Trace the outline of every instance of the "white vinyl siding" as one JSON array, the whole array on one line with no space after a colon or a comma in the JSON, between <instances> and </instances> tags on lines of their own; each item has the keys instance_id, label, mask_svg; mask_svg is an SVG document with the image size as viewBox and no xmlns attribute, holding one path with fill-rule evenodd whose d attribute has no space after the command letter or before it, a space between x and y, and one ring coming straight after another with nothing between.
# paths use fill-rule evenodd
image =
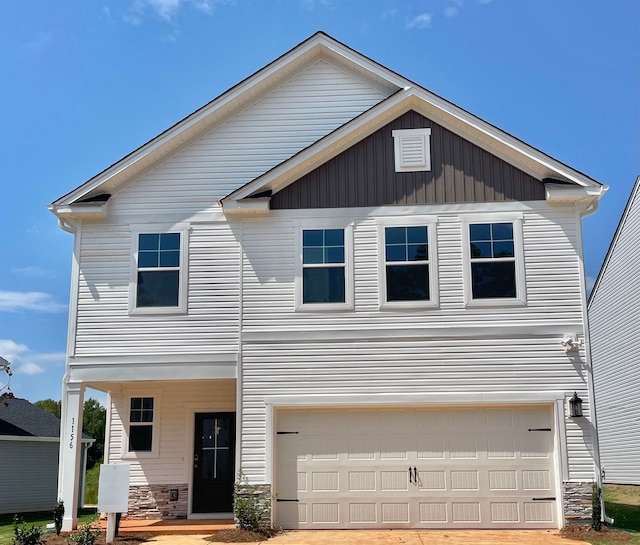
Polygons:
<instances>
[{"instance_id":1,"label":"white vinyl siding","mask_svg":"<svg viewBox=\"0 0 640 545\"><path fill-rule=\"evenodd\" d=\"M191 478L193 450L193 412L198 409L202 412L235 412L236 388L235 380L201 381L163 382L162 381L135 383L136 391L156 392L162 390L162 405L154 416L154 433L158 434L158 452L156 457L133 457L121 455L126 449L126 424L129 418L130 396L126 394L112 394L110 416L110 440L108 446L108 463L116 463L122 461L131 464L131 485L163 484L172 483L189 483Z\"/></svg>"},{"instance_id":2,"label":"white vinyl siding","mask_svg":"<svg viewBox=\"0 0 640 545\"><path fill-rule=\"evenodd\" d=\"M638 242L640 235L640 177L635 186L589 303L590 340L596 397L601 464L605 468L606 482L640 485L640 390L637 386L640 382L640 249Z\"/></svg>"},{"instance_id":3,"label":"white vinyl siding","mask_svg":"<svg viewBox=\"0 0 640 545\"><path fill-rule=\"evenodd\" d=\"M519 307L465 308L463 276L463 212L431 206L423 210L398 208L393 210L394 215L437 216L437 232L440 308L380 310L378 243L379 212L358 209L321 211L287 212L272 213L271 219L244 221L243 302L243 428L253 430L265 427L265 397L316 395L379 395L449 393L576 391L585 402L585 417L590 418L590 403L583 370L578 371L559 343L565 330L584 335L580 278L581 263L574 249L579 240L573 209L550 208L543 204L521 213L527 281L527 305ZM339 313L295 313L294 276L296 226L318 221L324 214L335 219L337 214L353 217L355 310ZM591 481L594 477L590 427L585 430L574 421L567 420L566 427L570 464L569 479ZM243 438L243 466L252 479L260 483L265 477L264 436L250 432ZM507 213L510 204L494 208ZM469 212L477 216L478 210L470 205Z\"/></svg>"},{"instance_id":4,"label":"white vinyl siding","mask_svg":"<svg viewBox=\"0 0 640 545\"><path fill-rule=\"evenodd\" d=\"M238 347L239 263L239 243L231 227L225 223L192 226L186 258L188 264L188 314L176 315L128 315L129 301L131 235L128 226L110 226L100 225L83 227L80 254L80 281L75 356L124 356L168 354L186 355L236 352Z\"/></svg>"},{"instance_id":5,"label":"white vinyl siding","mask_svg":"<svg viewBox=\"0 0 640 545\"><path fill-rule=\"evenodd\" d=\"M217 207L216 202L370 108L389 96L364 81L324 61L319 61L305 69L237 115L208 133L114 196L109 203L111 214L150 214L165 211L187 215L201 211L205 207Z\"/></svg>"}]
</instances>

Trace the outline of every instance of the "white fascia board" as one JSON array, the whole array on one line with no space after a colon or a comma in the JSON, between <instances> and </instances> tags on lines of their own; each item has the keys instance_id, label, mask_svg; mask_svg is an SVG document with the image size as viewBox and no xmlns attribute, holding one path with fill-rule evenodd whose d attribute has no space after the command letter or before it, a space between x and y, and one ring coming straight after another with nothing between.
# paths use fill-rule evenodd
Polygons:
<instances>
[{"instance_id":1,"label":"white fascia board","mask_svg":"<svg viewBox=\"0 0 640 545\"><path fill-rule=\"evenodd\" d=\"M338 56L364 69L371 78L384 81L389 85L404 86L406 82L390 71L322 33L317 33L308 39L225 92L82 185L53 203L53 205L70 204L95 190L99 186L108 184L110 189L121 184L135 175L144 171L191 140L194 136L211 127L217 122L228 118L246 106L247 102L252 101L277 85L292 72L328 52L330 56Z\"/></svg>"},{"instance_id":2,"label":"white fascia board","mask_svg":"<svg viewBox=\"0 0 640 545\"><path fill-rule=\"evenodd\" d=\"M585 199L591 200L600 197L608 190L608 186L601 185L597 187L589 186L590 187L562 184L549 184L545 184L546 200L550 203L569 203L581 201Z\"/></svg>"},{"instance_id":3,"label":"white fascia board","mask_svg":"<svg viewBox=\"0 0 640 545\"><path fill-rule=\"evenodd\" d=\"M267 214L270 209L270 197L262 197L260 198L245 199L229 201L225 201L221 203L224 211L227 214L240 214L263 215Z\"/></svg>"},{"instance_id":4,"label":"white fascia board","mask_svg":"<svg viewBox=\"0 0 640 545\"><path fill-rule=\"evenodd\" d=\"M108 201L104 202L80 203L65 205L57 205L53 204L48 206L49 210L53 212L57 216L62 219L81 219L85 218L96 219L102 219L107 217Z\"/></svg>"}]
</instances>

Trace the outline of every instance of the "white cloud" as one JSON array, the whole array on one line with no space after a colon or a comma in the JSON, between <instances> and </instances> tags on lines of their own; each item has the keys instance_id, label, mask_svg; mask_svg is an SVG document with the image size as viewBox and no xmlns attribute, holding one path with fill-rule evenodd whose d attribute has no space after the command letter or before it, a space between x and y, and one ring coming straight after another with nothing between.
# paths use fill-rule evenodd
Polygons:
<instances>
[{"instance_id":1,"label":"white cloud","mask_svg":"<svg viewBox=\"0 0 640 545\"><path fill-rule=\"evenodd\" d=\"M38 266L26 266L24 267L11 269L11 273L31 278L49 278L54 275L50 271Z\"/></svg>"},{"instance_id":2,"label":"white cloud","mask_svg":"<svg viewBox=\"0 0 640 545\"><path fill-rule=\"evenodd\" d=\"M11 370L14 376L25 375L29 376L44 373L46 370L42 364L64 365L65 357L64 353L32 353L26 345L17 343L12 340L6 339L0 339L0 355L11 363ZM3 383L3 377L0 377L0 387Z\"/></svg>"},{"instance_id":3,"label":"white cloud","mask_svg":"<svg viewBox=\"0 0 640 545\"><path fill-rule=\"evenodd\" d=\"M431 26L432 14L428 13L423 13L411 19L407 24L407 28L419 28L417 29L427 28Z\"/></svg>"},{"instance_id":4,"label":"white cloud","mask_svg":"<svg viewBox=\"0 0 640 545\"><path fill-rule=\"evenodd\" d=\"M449 6L444 9L444 13L446 17L453 17L457 15L459 11L458 7L453 6Z\"/></svg>"},{"instance_id":5,"label":"white cloud","mask_svg":"<svg viewBox=\"0 0 640 545\"><path fill-rule=\"evenodd\" d=\"M48 294L40 292L22 292L0 291L0 312L11 312L30 311L52 313L63 312L67 310L67 305L56 302L52 296Z\"/></svg>"},{"instance_id":6,"label":"white cloud","mask_svg":"<svg viewBox=\"0 0 640 545\"><path fill-rule=\"evenodd\" d=\"M22 57L27 58L37 56L44 52L46 50L52 45L54 36L51 32L42 34L36 38L20 46L20 53Z\"/></svg>"},{"instance_id":7,"label":"white cloud","mask_svg":"<svg viewBox=\"0 0 640 545\"><path fill-rule=\"evenodd\" d=\"M143 23L145 15L151 13L156 15L167 22L172 22L179 11L185 6L190 6L199 11L206 14L212 14L216 5L232 3L235 0L132 0L130 6L122 15L123 20L129 24L138 25ZM325 5L328 0L302 0L312 3L319 2Z\"/></svg>"}]
</instances>

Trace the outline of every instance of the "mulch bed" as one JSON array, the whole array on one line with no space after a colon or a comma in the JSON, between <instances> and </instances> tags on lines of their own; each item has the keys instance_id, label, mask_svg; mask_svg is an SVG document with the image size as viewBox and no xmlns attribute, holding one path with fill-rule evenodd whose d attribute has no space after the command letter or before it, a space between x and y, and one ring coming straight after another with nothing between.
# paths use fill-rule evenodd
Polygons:
<instances>
[{"instance_id":1,"label":"mulch bed","mask_svg":"<svg viewBox=\"0 0 640 545\"><path fill-rule=\"evenodd\" d=\"M257 542L264 541L280 533L274 529L266 529L260 532L253 532L237 528L233 529L222 530L206 538L206 541L214 543L238 543Z\"/></svg>"},{"instance_id":2,"label":"mulch bed","mask_svg":"<svg viewBox=\"0 0 640 545\"><path fill-rule=\"evenodd\" d=\"M594 530L589 526L571 525L561 529L560 536L570 539L588 541L599 538L606 537L609 543L614 544L622 544L629 543L632 539L632 534L624 531L610 528L605 525L602 526L602 530L598 532Z\"/></svg>"},{"instance_id":3,"label":"mulch bed","mask_svg":"<svg viewBox=\"0 0 640 545\"><path fill-rule=\"evenodd\" d=\"M150 533L135 533L137 534L121 535L116 537L113 543L116 545L137 545L153 539L154 534ZM69 533L64 532L59 535L52 533L43 535L43 539L47 545L68 545L72 542L68 539ZM106 540L105 532L102 532L96 541L94 545L106 545Z\"/></svg>"}]
</instances>

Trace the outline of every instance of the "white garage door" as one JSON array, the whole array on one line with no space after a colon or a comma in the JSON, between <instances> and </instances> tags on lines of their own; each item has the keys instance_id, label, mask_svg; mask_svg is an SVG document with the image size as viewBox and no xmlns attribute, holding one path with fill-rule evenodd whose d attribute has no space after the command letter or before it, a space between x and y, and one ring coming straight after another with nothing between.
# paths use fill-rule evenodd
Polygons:
<instances>
[{"instance_id":1,"label":"white garage door","mask_svg":"<svg viewBox=\"0 0 640 545\"><path fill-rule=\"evenodd\" d=\"M511 528L557 528L552 406L523 406L519 407L478 407L447 409L281 410L276 413L276 523L284 528Z\"/></svg>"}]
</instances>

